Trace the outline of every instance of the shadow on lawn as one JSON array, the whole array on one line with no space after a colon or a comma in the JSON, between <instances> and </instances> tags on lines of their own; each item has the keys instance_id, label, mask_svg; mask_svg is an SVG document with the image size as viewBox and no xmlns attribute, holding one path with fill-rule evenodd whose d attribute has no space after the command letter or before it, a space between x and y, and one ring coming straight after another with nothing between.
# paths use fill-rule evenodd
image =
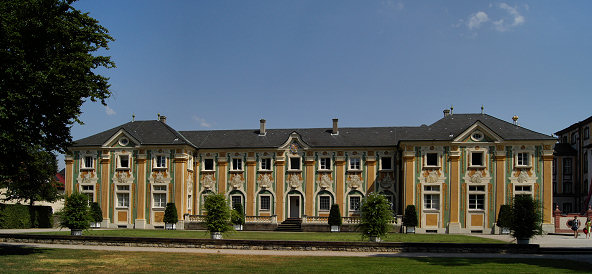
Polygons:
<instances>
[{"instance_id":1,"label":"shadow on lawn","mask_svg":"<svg viewBox=\"0 0 592 274\"><path fill-rule=\"evenodd\" d=\"M527 258L462 258L448 257L446 258L409 258L416 261L427 264L441 266L446 268L448 267L469 266L481 264L507 264L511 263L531 265L551 269L558 269L581 272L589 272L592 265L586 262L580 262L561 260L563 259L536 258L531 259Z\"/></svg>"},{"instance_id":2,"label":"shadow on lawn","mask_svg":"<svg viewBox=\"0 0 592 274\"><path fill-rule=\"evenodd\" d=\"M17 245L0 244L0 256L13 255L28 255L44 253L47 249L33 247Z\"/></svg>"}]
</instances>

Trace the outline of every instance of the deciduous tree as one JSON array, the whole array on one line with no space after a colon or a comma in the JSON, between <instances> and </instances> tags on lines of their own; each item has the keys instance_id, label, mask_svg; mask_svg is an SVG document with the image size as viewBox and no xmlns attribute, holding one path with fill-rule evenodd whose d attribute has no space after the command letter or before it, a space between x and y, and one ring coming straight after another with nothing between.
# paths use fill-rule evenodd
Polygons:
<instances>
[{"instance_id":1,"label":"deciduous tree","mask_svg":"<svg viewBox=\"0 0 592 274\"><path fill-rule=\"evenodd\" d=\"M64 152L71 143L70 127L76 122L80 123L81 106L86 100L99 101L103 104L110 95L108 78L97 73L99 68L111 68L115 66L109 57L96 53L108 47L108 43L113 40L106 29L86 13L81 12L72 6L73 0L2 0L0 4L0 183L11 182L10 188L27 188L18 177L23 176L20 166L41 151L50 152Z\"/></svg>"}]
</instances>

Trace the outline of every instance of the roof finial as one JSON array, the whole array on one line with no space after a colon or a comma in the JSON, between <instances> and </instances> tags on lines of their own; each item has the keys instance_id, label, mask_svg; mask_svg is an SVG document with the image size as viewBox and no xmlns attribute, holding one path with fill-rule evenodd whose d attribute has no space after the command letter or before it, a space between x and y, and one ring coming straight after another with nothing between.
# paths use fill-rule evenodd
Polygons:
<instances>
[{"instance_id":1,"label":"roof finial","mask_svg":"<svg viewBox=\"0 0 592 274\"><path fill-rule=\"evenodd\" d=\"M481 114L484 114L484 105L482 105L481 108Z\"/></svg>"},{"instance_id":2,"label":"roof finial","mask_svg":"<svg viewBox=\"0 0 592 274\"><path fill-rule=\"evenodd\" d=\"M136 121L135 120L135 114L132 114L132 122Z\"/></svg>"},{"instance_id":3,"label":"roof finial","mask_svg":"<svg viewBox=\"0 0 592 274\"><path fill-rule=\"evenodd\" d=\"M161 117L160 113L157 113L157 120L160 120L160 115Z\"/></svg>"},{"instance_id":4,"label":"roof finial","mask_svg":"<svg viewBox=\"0 0 592 274\"><path fill-rule=\"evenodd\" d=\"M453 105L451 105L450 109L450 113L452 116L453 112Z\"/></svg>"},{"instance_id":5,"label":"roof finial","mask_svg":"<svg viewBox=\"0 0 592 274\"><path fill-rule=\"evenodd\" d=\"M513 122L514 120L514 125L518 125L517 122L517 120L520 118L516 115L515 114L512 118Z\"/></svg>"}]
</instances>

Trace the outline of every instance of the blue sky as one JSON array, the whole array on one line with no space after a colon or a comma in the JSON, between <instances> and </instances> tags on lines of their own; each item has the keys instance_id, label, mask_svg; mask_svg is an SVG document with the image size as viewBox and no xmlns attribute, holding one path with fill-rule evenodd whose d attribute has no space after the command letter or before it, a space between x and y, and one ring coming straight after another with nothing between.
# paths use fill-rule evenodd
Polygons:
<instances>
[{"instance_id":1,"label":"blue sky","mask_svg":"<svg viewBox=\"0 0 592 274\"><path fill-rule=\"evenodd\" d=\"M137 120L157 119L157 113L166 115L168 124L178 130L236 129L258 128L259 118L267 119L267 128L331 127L331 118L339 118L340 127L395 126L413 126L432 123L442 117L442 110L453 105L455 113L479 113L483 104L486 113L508 121L517 114L520 125L542 133L550 134L591 115L588 107L590 100L592 45L591 1L266 1L101 1L81 0L73 5L100 21L115 39L106 53L116 62L117 68L100 72L109 77L113 94L106 107L98 103L86 102L81 117L85 124L72 126L73 139L80 139L130 121L134 113Z\"/></svg>"}]
</instances>

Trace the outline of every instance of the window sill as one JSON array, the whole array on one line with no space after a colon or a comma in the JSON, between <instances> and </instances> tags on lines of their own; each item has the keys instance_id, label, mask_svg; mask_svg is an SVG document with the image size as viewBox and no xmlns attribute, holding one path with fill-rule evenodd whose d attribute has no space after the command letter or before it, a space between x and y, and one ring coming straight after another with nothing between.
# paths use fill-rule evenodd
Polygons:
<instances>
[{"instance_id":1,"label":"window sill","mask_svg":"<svg viewBox=\"0 0 592 274\"><path fill-rule=\"evenodd\" d=\"M487 167L483 165L469 165L468 168L480 169L485 168Z\"/></svg>"},{"instance_id":2,"label":"window sill","mask_svg":"<svg viewBox=\"0 0 592 274\"><path fill-rule=\"evenodd\" d=\"M259 209L259 212L266 212L267 213L271 211L270 209Z\"/></svg>"},{"instance_id":3,"label":"window sill","mask_svg":"<svg viewBox=\"0 0 592 274\"><path fill-rule=\"evenodd\" d=\"M230 172L244 172L244 170L240 169L242 170L237 170L239 169L235 170L230 170Z\"/></svg>"},{"instance_id":4,"label":"window sill","mask_svg":"<svg viewBox=\"0 0 592 274\"><path fill-rule=\"evenodd\" d=\"M288 172L302 172L302 169L288 169Z\"/></svg>"},{"instance_id":5,"label":"window sill","mask_svg":"<svg viewBox=\"0 0 592 274\"><path fill-rule=\"evenodd\" d=\"M515 168L530 168L533 166L529 165L516 165Z\"/></svg>"},{"instance_id":6,"label":"window sill","mask_svg":"<svg viewBox=\"0 0 592 274\"><path fill-rule=\"evenodd\" d=\"M260 169L257 171L262 172L271 172L274 170L268 169Z\"/></svg>"},{"instance_id":7,"label":"window sill","mask_svg":"<svg viewBox=\"0 0 592 274\"><path fill-rule=\"evenodd\" d=\"M330 169L318 169L319 172L331 172L334 170Z\"/></svg>"},{"instance_id":8,"label":"window sill","mask_svg":"<svg viewBox=\"0 0 592 274\"><path fill-rule=\"evenodd\" d=\"M156 170L165 170L168 168L166 167L154 167L151 169Z\"/></svg>"},{"instance_id":9,"label":"window sill","mask_svg":"<svg viewBox=\"0 0 592 274\"><path fill-rule=\"evenodd\" d=\"M210 170L208 170L202 169L202 172L214 172L215 170L214 169Z\"/></svg>"},{"instance_id":10,"label":"window sill","mask_svg":"<svg viewBox=\"0 0 592 274\"><path fill-rule=\"evenodd\" d=\"M130 170L130 168L128 167L117 167L116 170Z\"/></svg>"}]
</instances>

